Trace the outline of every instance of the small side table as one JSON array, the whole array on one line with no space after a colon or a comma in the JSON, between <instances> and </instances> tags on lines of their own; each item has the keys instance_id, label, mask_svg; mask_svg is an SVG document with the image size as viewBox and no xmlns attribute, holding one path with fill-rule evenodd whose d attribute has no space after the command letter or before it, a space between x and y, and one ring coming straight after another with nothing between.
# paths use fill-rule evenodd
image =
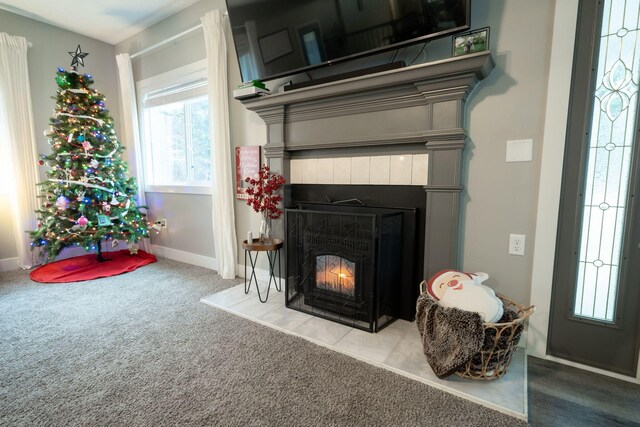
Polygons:
<instances>
[{"instance_id":1,"label":"small side table","mask_svg":"<svg viewBox=\"0 0 640 427\"><path fill-rule=\"evenodd\" d=\"M253 239L252 242L243 241L242 246L245 252L245 287L244 290L247 295L253 282L255 284L260 302L264 303L267 301L272 282L279 293L282 289L281 282L281 278L275 278L274 268L277 260L280 272L282 271L281 264L280 250L283 246L283 241L280 239L271 239L265 242L260 242L259 239ZM266 252L269 262L269 282L264 300L262 299L255 271L255 267L257 262L258 256L260 252ZM251 273L247 281L247 257L249 258L251 269ZM252 255L255 251L255 256Z\"/></svg>"}]
</instances>

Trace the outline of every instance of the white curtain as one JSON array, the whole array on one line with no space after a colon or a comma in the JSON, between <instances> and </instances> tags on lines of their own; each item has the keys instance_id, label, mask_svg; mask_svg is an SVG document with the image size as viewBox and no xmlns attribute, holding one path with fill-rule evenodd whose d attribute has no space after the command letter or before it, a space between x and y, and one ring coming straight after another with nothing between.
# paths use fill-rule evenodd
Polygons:
<instances>
[{"instance_id":1,"label":"white curtain","mask_svg":"<svg viewBox=\"0 0 640 427\"><path fill-rule=\"evenodd\" d=\"M122 116L123 118L121 137L122 143L132 149L135 160L135 175L138 187L137 198L138 205L146 205L144 173L142 158L142 149L140 139L137 104L135 89L135 85L131 62L129 54L123 53L116 56L119 74ZM142 239L139 244L140 248L150 253L150 245L148 239Z\"/></svg>"},{"instance_id":2,"label":"white curtain","mask_svg":"<svg viewBox=\"0 0 640 427\"><path fill-rule=\"evenodd\" d=\"M227 56L225 32L225 21L221 10L213 10L205 14L201 19L203 25L207 57L210 131L212 140L211 161L213 176L212 202L213 208L213 234L216 257L218 264L218 272L223 279L232 279L236 276L237 256L237 240L235 231L234 194L231 160L231 153L229 127L229 117L227 73Z\"/></svg>"},{"instance_id":3,"label":"white curtain","mask_svg":"<svg viewBox=\"0 0 640 427\"><path fill-rule=\"evenodd\" d=\"M28 41L22 37L0 33L0 137L1 151L9 155L9 176L13 178L14 184L9 190L18 257L18 265L22 268L30 268L36 264L36 252L29 249L31 240L27 231L36 230L37 220L35 211L38 207L37 194L38 173L36 166L38 161L34 128L27 60Z\"/></svg>"}]
</instances>

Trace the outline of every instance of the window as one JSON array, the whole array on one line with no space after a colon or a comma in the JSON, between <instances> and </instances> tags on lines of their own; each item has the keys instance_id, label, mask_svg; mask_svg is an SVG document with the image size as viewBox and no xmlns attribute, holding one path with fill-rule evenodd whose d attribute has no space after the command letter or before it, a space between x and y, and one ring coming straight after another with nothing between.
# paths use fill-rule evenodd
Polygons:
<instances>
[{"instance_id":1,"label":"window","mask_svg":"<svg viewBox=\"0 0 640 427\"><path fill-rule=\"evenodd\" d=\"M144 80L138 84L142 139L144 147L144 172L147 191L191 193L209 193L211 184L211 146L209 125L206 66L202 61L167 73Z\"/></svg>"},{"instance_id":2,"label":"window","mask_svg":"<svg viewBox=\"0 0 640 427\"><path fill-rule=\"evenodd\" d=\"M621 261L623 254L622 247L633 153L637 104L638 81L640 74L637 49L639 5L632 2L617 2L609 0L604 2L604 14L601 30L594 98L587 153L587 157L579 256L577 285L575 293L574 316L610 322L615 320Z\"/></svg>"},{"instance_id":3,"label":"window","mask_svg":"<svg viewBox=\"0 0 640 427\"><path fill-rule=\"evenodd\" d=\"M299 29L298 32L307 65L313 65L321 63L323 59L320 43L321 38L320 33L320 29L319 24L315 23Z\"/></svg>"}]
</instances>

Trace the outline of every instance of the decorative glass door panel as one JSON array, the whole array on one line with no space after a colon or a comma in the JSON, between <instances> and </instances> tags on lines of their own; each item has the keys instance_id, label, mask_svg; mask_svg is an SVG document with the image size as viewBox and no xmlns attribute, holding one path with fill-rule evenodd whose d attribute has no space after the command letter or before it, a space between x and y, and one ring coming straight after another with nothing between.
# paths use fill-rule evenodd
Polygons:
<instances>
[{"instance_id":1,"label":"decorative glass door panel","mask_svg":"<svg viewBox=\"0 0 640 427\"><path fill-rule=\"evenodd\" d=\"M638 99L638 84L640 72L640 51L638 21L640 13L638 1L619 1L609 0L605 2L600 39L600 45L587 164L577 278L574 299L573 314L578 317L605 322L615 322L617 304L623 236L629 187Z\"/></svg>"},{"instance_id":2,"label":"decorative glass door panel","mask_svg":"<svg viewBox=\"0 0 640 427\"><path fill-rule=\"evenodd\" d=\"M563 172L555 261L552 303L550 309L548 354L561 358L634 377L637 373L640 344L640 202L640 151L638 145L638 89L640 78L640 0L580 0L579 5Z\"/></svg>"}]
</instances>

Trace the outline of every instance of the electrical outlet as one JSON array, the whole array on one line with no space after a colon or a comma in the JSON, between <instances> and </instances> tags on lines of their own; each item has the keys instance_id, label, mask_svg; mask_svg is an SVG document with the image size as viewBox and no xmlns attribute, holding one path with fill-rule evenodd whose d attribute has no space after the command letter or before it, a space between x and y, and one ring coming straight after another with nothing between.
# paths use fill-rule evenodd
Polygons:
<instances>
[{"instance_id":1,"label":"electrical outlet","mask_svg":"<svg viewBox=\"0 0 640 427\"><path fill-rule=\"evenodd\" d=\"M167 227L167 224L166 219L160 219L155 221L152 227L154 229L157 231L159 231Z\"/></svg>"},{"instance_id":2,"label":"electrical outlet","mask_svg":"<svg viewBox=\"0 0 640 427\"><path fill-rule=\"evenodd\" d=\"M525 254L525 248L526 236L518 234L510 234L509 239L509 249L508 253L511 255L515 255L524 256Z\"/></svg>"}]
</instances>

